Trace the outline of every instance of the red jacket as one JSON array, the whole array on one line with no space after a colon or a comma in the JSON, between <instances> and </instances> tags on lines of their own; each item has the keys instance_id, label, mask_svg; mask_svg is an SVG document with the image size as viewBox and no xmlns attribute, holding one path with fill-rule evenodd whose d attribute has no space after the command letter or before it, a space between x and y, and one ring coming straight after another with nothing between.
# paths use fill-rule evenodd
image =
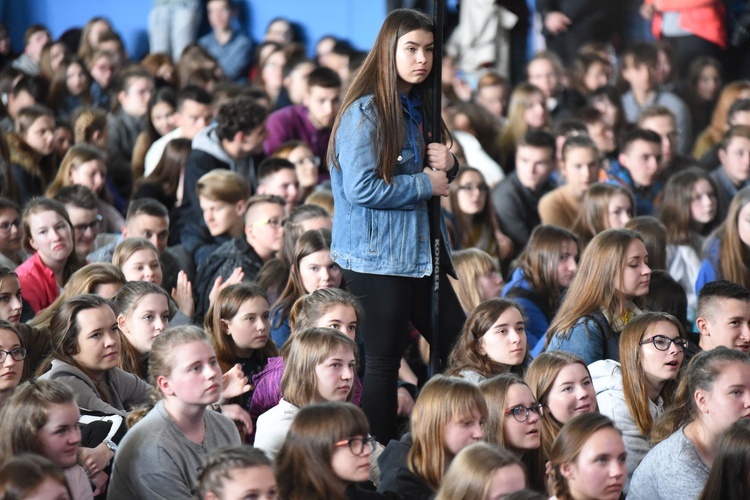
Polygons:
<instances>
[{"instance_id":1,"label":"red jacket","mask_svg":"<svg viewBox=\"0 0 750 500\"><path fill-rule=\"evenodd\" d=\"M655 37L661 38L662 20L661 11L679 11L679 18L678 22L680 27L699 37L717 45L723 49L727 48L727 35L725 21L725 10L721 0L645 0L646 4L654 5L656 9L652 22L652 31Z\"/></svg>"},{"instance_id":2,"label":"red jacket","mask_svg":"<svg viewBox=\"0 0 750 500\"><path fill-rule=\"evenodd\" d=\"M15 269L21 286L22 296L30 305L36 313L49 306L59 296L59 289L56 282L54 272L44 264L39 256L38 251Z\"/></svg>"}]
</instances>

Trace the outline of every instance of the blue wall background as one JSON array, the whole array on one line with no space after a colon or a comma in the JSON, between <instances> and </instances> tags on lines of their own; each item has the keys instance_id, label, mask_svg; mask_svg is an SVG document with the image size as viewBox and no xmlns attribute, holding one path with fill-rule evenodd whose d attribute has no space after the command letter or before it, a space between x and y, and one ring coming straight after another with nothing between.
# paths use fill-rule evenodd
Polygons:
<instances>
[{"instance_id":1,"label":"blue wall background","mask_svg":"<svg viewBox=\"0 0 750 500\"><path fill-rule=\"evenodd\" d=\"M386 15L385 0L236 0L240 13L240 28L256 41L261 39L269 21L275 17L285 17L301 26L305 40L311 49L319 38L326 34L332 34L347 39L356 47L363 50L369 50ZM75 27L81 27L93 16L103 16L108 18L122 38L132 58L139 59L148 52L147 21L153 0L0 0L0 17L11 33L14 50L21 52L23 45L23 32L32 23L42 23L48 27L53 37L57 38L66 30ZM204 21L204 31L208 27Z\"/></svg>"}]
</instances>

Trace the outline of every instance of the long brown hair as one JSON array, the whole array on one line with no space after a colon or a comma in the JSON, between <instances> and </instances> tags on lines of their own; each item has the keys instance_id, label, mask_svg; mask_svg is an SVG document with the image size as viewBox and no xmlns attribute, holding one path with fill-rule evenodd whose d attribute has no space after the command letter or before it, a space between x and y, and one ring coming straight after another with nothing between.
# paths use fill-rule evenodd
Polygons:
<instances>
[{"instance_id":1,"label":"long brown hair","mask_svg":"<svg viewBox=\"0 0 750 500\"><path fill-rule=\"evenodd\" d=\"M592 238L609 227L609 204L611 200L615 195L622 194L629 198L631 205L631 218L634 214L635 208L635 203L633 195L630 191L623 187L618 185L602 183L590 185L584 196L582 210L574 223L573 231L580 239L582 246L586 247Z\"/></svg>"},{"instance_id":2,"label":"long brown hair","mask_svg":"<svg viewBox=\"0 0 750 500\"><path fill-rule=\"evenodd\" d=\"M222 288L214 303L210 306L205 318L205 329L212 338L217 357L223 373L229 370L237 361L238 356L236 344L232 336L228 335L225 322L229 321L237 315L239 310L245 302L254 299L261 299L267 303L267 297L265 291L259 286L248 283L239 283ZM278 356L278 351L270 335L264 347L253 352L252 356L261 366L265 366L269 357Z\"/></svg>"},{"instance_id":3,"label":"long brown hair","mask_svg":"<svg viewBox=\"0 0 750 500\"><path fill-rule=\"evenodd\" d=\"M524 277L529 284L532 290L544 300L551 311L556 311L563 291L557 280L557 266L560 260L563 243L570 242L575 243L580 257L581 246L577 237L570 231L561 227L549 225L540 225L533 230L526 246L517 261L517 266L523 271Z\"/></svg>"},{"instance_id":4,"label":"long brown hair","mask_svg":"<svg viewBox=\"0 0 750 500\"><path fill-rule=\"evenodd\" d=\"M730 205L726 219L713 234L719 242L719 249L718 262L713 262L718 272L718 279L723 279L737 283L746 287L750 287L750 250L740 237L738 226L740 212L750 201L750 185L739 191L734 197ZM714 238L710 238L707 244L711 244ZM709 254L709 259L713 260Z\"/></svg>"},{"instance_id":5,"label":"long brown hair","mask_svg":"<svg viewBox=\"0 0 750 500\"><path fill-rule=\"evenodd\" d=\"M405 130L404 115L397 88L398 77L395 59L398 38L416 30L422 30L433 33L434 25L431 18L419 11L408 9L398 9L391 12L386 18L378 34L372 49L366 58L346 95L333 125L328 151L328 163L340 168L336 153L336 137L343 113L359 98L372 94L378 122L373 147L377 151L375 165L376 174L388 184L392 181L397 163L395 160L401 152ZM433 97L431 89L432 79L441 77L432 70L427 79L420 84L415 85L412 92L422 96L425 124L432 120L430 105ZM441 118L435 117L441 120L442 136L449 139L450 133Z\"/></svg>"},{"instance_id":6,"label":"long brown hair","mask_svg":"<svg viewBox=\"0 0 750 500\"><path fill-rule=\"evenodd\" d=\"M646 376L643 368L640 342L646 334L650 333L653 327L660 322L668 322L676 327L681 338L685 337L682 325L679 320L670 314L659 312L645 312L632 320L626 325L621 334L619 343L623 390L626 406L636 425L643 436L649 436L653 425L653 420L649 406L649 399L645 380ZM677 382L671 379L665 383L660 393L665 409L671 405Z\"/></svg>"},{"instance_id":7,"label":"long brown hair","mask_svg":"<svg viewBox=\"0 0 750 500\"><path fill-rule=\"evenodd\" d=\"M659 219L665 226L667 230L667 243L674 245L692 245L700 255L700 245L696 245L696 239L700 241L700 236L706 236L713 230L719 220L718 214L711 222L703 226L692 219L690 207L692 200L692 194L695 184L700 180L706 180L713 189L714 199L716 200L718 189L712 177L699 167L690 167L677 173L670 177L662 193L659 215Z\"/></svg>"},{"instance_id":8,"label":"long brown hair","mask_svg":"<svg viewBox=\"0 0 750 500\"><path fill-rule=\"evenodd\" d=\"M278 319L274 327L278 327L289 314L295 301L300 297L308 292L304 287L300 272L301 260L306 257L316 252L326 250L330 251L331 241L331 231L326 228L307 231L301 235L296 245L293 259L287 283L278 300L273 306L274 313L278 312ZM343 278L339 287L345 288L345 283Z\"/></svg>"},{"instance_id":9,"label":"long brown hair","mask_svg":"<svg viewBox=\"0 0 750 500\"><path fill-rule=\"evenodd\" d=\"M695 393L699 390L709 392L713 390L714 384L730 363L739 363L745 365L750 365L750 358L743 352L721 346L708 351L703 351L692 358L680 378L672 406L656 421L649 436L652 447L666 439L681 427L700 418L701 412L695 401Z\"/></svg>"},{"instance_id":10,"label":"long brown hair","mask_svg":"<svg viewBox=\"0 0 750 500\"><path fill-rule=\"evenodd\" d=\"M496 215L491 202L489 189L484 179L484 175L478 169L467 166L462 166L457 176L450 186L449 200L451 208L451 212L455 217L461 239L460 244L461 248L469 248L475 246L475 239L476 229L485 230L489 235L489 244L487 248L496 248L497 245L495 237L495 233L499 228ZM484 188L485 204L481 212L474 215L465 214L460 209L458 201L458 196L460 180L465 174L473 172L480 176L482 180L480 189ZM495 257L499 259L499 250L498 248Z\"/></svg>"},{"instance_id":11,"label":"long brown hair","mask_svg":"<svg viewBox=\"0 0 750 500\"><path fill-rule=\"evenodd\" d=\"M582 318L601 310L607 311L612 317L618 317L623 311L624 304L617 291L617 286L621 282L628 249L632 241L637 240L644 242L637 232L625 229L608 229L597 235L585 250L581 259L578 272L567 292L559 311L551 323L546 335L547 339L545 345L549 345L551 338L555 335L568 336L571 330ZM635 302L641 302L636 297Z\"/></svg>"},{"instance_id":12,"label":"long brown hair","mask_svg":"<svg viewBox=\"0 0 750 500\"><path fill-rule=\"evenodd\" d=\"M726 430L719 445L718 451L713 461L708 479L699 500L729 499L734 500L750 498L750 421L741 418Z\"/></svg>"},{"instance_id":13,"label":"long brown hair","mask_svg":"<svg viewBox=\"0 0 750 500\"><path fill-rule=\"evenodd\" d=\"M519 365L511 366L493 361L488 355L480 353L480 345L482 337L491 330L498 318L508 309L515 308L523 316L523 311L517 303L507 299L496 298L485 301L475 308L469 315L456 343L450 352L446 374L452 376L461 376L462 371L471 370L486 378L503 373L511 372L521 375L530 358L528 353L529 347L527 342L525 361Z\"/></svg>"},{"instance_id":14,"label":"long brown hair","mask_svg":"<svg viewBox=\"0 0 750 500\"><path fill-rule=\"evenodd\" d=\"M342 479L338 478L332 469L331 462L336 443L356 436L367 437L369 433L369 424L362 410L349 403L330 402L308 406L301 409L295 416L283 445L277 454L275 463L279 489L279 497L288 500L303 500L313 498L340 500L347 498L344 492L346 485Z\"/></svg>"},{"instance_id":15,"label":"long brown hair","mask_svg":"<svg viewBox=\"0 0 750 500\"><path fill-rule=\"evenodd\" d=\"M564 464L574 462L589 439L598 431L604 429L612 429L622 435L622 433L609 418L598 413L587 413L577 416L572 419L564 426L553 444L549 459L550 465L550 472L548 478L548 493L554 495L560 500L573 500L568 487L567 480L562 473L561 468Z\"/></svg>"}]
</instances>

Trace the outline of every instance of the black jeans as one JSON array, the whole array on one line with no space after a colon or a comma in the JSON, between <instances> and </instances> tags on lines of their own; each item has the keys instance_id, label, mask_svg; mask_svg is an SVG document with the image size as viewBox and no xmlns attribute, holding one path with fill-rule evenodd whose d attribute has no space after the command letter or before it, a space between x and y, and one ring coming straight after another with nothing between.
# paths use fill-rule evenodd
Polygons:
<instances>
[{"instance_id":1,"label":"black jeans","mask_svg":"<svg viewBox=\"0 0 750 500\"><path fill-rule=\"evenodd\" d=\"M415 278L359 273L344 269L344 276L349 291L359 298L364 308L362 331L364 336L366 366L363 384L362 407L369 420L372 434L383 444L397 437L397 388L400 360L408 343L408 327L410 321L428 341L432 343L431 311L432 277ZM438 347L443 368L452 346L463 326L466 317L446 276L441 275L440 284L439 330Z\"/></svg>"}]
</instances>

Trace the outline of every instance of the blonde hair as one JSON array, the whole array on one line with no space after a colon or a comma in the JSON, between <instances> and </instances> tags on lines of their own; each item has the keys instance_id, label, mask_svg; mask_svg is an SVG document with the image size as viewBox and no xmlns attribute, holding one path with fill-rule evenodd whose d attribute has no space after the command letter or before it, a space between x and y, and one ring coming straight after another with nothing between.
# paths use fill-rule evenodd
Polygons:
<instances>
[{"instance_id":1,"label":"blonde hair","mask_svg":"<svg viewBox=\"0 0 750 500\"><path fill-rule=\"evenodd\" d=\"M478 283L479 277L485 274L489 270L497 271L497 266L495 260L485 251L475 248L468 248L463 250L459 250L452 253L452 259L458 280L449 275L449 279L452 286L462 308L467 313L471 311L481 303L483 299Z\"/></svg>"},{"instance_id":2,"label":"blonde hair","mask_svg":"<svg viewBox=\"0 0 750 500\"><path fill-rule=\"evenodd\" d=\"M541 449L540 457L542 461L546 461L555 439L564 425L554 417L548 407L549 396L555 381L562 369L573 364L581 364L591 379L591 376L587 366L583 359L572 353L557 350L539 354L531 363L525 375L525 380L538 402L545 406L546 410L542 418ZM595 397L592 403L596 404Z\"/></svg>"},{"instance_id":3,"label":"blonde hair","mask_svg":"<svg viewBox=\"0 0 750 500\"><path fill-rule=\"evenodd\" d=\"M750 287L750 248L742 240L739 233L739 215L741 211L750 201L750 185L738 191L731 202L726 218L713 235L719 242L718 262L713 262L714 266L718 271L719 279L724 279L741 285L747 288ZM718 260L709 253L707 258L712 261ZM708 242L714 241L713 236Z\"/></svg>"},{"instance_id":4,"label":"blonde hair","mask_svg":"<svg viewBox=\"0 0 750 500\"><path fill-rule=\"evenodd\" d=\"M203 175L196 184L195 189L198 197L203 197L213 201L219 201L234 204L246 200L250 197L251 191L250 187L246 179L237 173L226 169L215 169Z\"/></svg>"},{"instance_id":5,"label":"blonde hair","mask_svg":"<svg viewBox=\"0 0 750 500\"><path fill-rule=\"evenodd\" d=\"M138 251L146 249L153 251L158 259L159 253L157 249L150 241L143 238L124 238L115 248L112 259L112 264L121 269L126 262Z\"/></svg>"},{"instance_id":6,"label":"blonde hair","mask_svg":"<svg viewBox=\"0 0 750 500\"><path fill-rule=\"evenodd\" d=\"M106 172L106 165L104 157L100 150L86 144L76 144L69 149L62 161L55 177L47 189L45 194L49 198L54 198L59 189L70 184L70 176L72 171L77 169L83 164L92 161L99 161L103 165ZM98 197L101 194L96 193ZM100 192L104 187L103 185Z\"/></svg>"},{"instance_id":7,"label":"blonde hair","mask_svg":"<svg viewBox=\"0 0 750 500\"><path fill-rule=\"evenodd\" d=\"M475 411L479 413L483 419L487 418L488 409L480 390L470 382L460 379L436 375L424 386L414 406L411 416L411 429L412 445L407 458L407 464L410 471L420 477L434 490L438 489L451 459L446 448L445 437L446 426L451 422L466 415L470 415Z\"/></svg>"},{"instance_id":8,"label":"blonde hair","mask_svg":"<svg viewBox=\"0 0 750 500\"><path fill-rule=\"evenodd\" d=\"M484 442L479 442L470 445L459 452L453 460L444 477L437 495L436 500L450 500L483 499L489 498L491 487L495 472L501 468L515 466L519 467L526 477L524 464L509 451L492 444Z\"/></svg>"},{"instance_id":9,"label":"blonde hair","mask_svg":"<svg viewBox=\"0 0 750 500\"><path fill-rule=\"evenodd\" d=\"M37 329L49 328L50 320L61 304L65 302L75 295L84 294L93 294L98 286L108 284L117 284L124 285L127 281L120 268L108 263L91 263L79 269L73 273L58 297L52 304L43 310L27 323Z\"/></svg>"},{"instance_id":10,"label":"blonde hair","mask_svg":"<svg viewBox=\"0 0 750 500\"><path fill-rule=\"evenodd\" d=\"M299 333L290 348L281 382L281 391L285 400L299 408L310 404L319 396L317 374L316 376L315 368L338 349L349 349L353 354L356 363L358 359L358 349L356 343L339 331L329 328L309 328ZM345 400L350 401L352 397L352 391L350 391Z\"/></svg>"},{"instance_id":11,"label":"blonde hair","mask_svg":"<svg viewBox=\"0 0 750 500\"><path fill-rule=\"evenodd\" d=\"M74 140L76 144L93 144L94 139L94 135L97 131L101 134L107 129L107 116L105 111L97 108L83 108L73 120L73 126Z\"/></svg>"}]
</instances>

